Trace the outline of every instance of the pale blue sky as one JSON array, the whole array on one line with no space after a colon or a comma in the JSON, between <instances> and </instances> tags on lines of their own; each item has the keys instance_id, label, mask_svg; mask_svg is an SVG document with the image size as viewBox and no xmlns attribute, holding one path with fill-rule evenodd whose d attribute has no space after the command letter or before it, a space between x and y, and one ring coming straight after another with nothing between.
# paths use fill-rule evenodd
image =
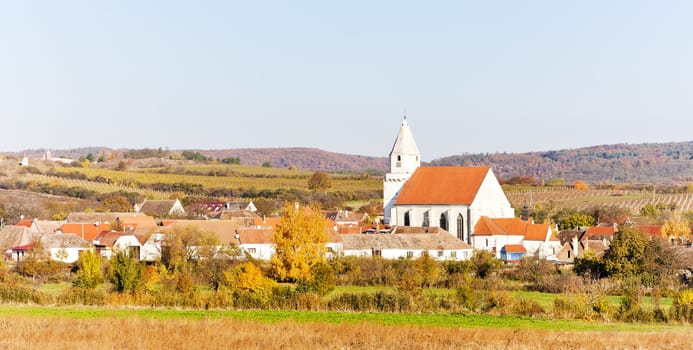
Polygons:
<instances>
[{"instance_id":1,"label":"pale blue sky","mask_svg":"<svg viewBox=\"0 0 693 350\"><path fill-rule=\"evenodd\" d=\"M681 141L693 139L693 2L689 1L312 1L58 1L0 1L0 116L3 120L0 152L30 148L70 148L78 146L200 148L224 148L305 146L346 153L382 156L389 153L405 108L424 160L460 153L540 151L600 144Z\"/></svg>"}]
</instances>

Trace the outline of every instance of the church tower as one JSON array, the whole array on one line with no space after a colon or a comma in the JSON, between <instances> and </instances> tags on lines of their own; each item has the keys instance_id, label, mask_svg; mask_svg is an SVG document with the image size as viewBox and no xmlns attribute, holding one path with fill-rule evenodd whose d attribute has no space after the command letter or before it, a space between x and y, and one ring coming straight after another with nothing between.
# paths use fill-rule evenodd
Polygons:
<instances>
[{"instance_id":1,"label":"church tower","mask_svg":"<svg viewBox=\"0 0 693 350\"><path fill-rule=\"evenodd\" d=\"M416 144L408 122L405 116L402 122L399 132L389 156L390 158L390 171L386 175L384 181L383 206L384 204L384 220L386 224L397 225L396 219L391 217L392 208L403 185L420 165L420 153Z\"/></svg>"}]
</instances>

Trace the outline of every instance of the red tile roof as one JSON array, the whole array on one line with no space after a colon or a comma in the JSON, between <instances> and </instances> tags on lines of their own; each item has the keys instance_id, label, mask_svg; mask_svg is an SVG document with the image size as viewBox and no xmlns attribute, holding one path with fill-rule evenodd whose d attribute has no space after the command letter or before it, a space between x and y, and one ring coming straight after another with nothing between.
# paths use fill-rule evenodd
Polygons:
<instances>
[{"instance_id":1,"label":"red tile roof","mask_svg":"<svg viewBox=\"0 0 693 350\"><path fill-rule=\"evenodd\" d=\"M397 199L395 204L471 204L473 201L483 181L490 169L489 167L419 167L412 175L410 179L405 183Z\"/></svg>"},{"instance_id":2,"label":"red tile roof","mask_svg":"<svg viewBox=\"0 0 693 350\"><path fill-rule=\"evenodd\" d=\"M518 218L491 218L484 216L482 216L475 226L474 235L482 236L487 235L523 235L525 240L538 241L544 241L550 229L550 224L533 224L522 220ZM556 241L560 240L552 232L549 237L549 241Z\"/></svg>"},{"instance_id":3,"label":"red tile roof","mask_svg":"<svg viewBox=\"0 0 693 350\"><path fill-rule=\"evenodd\" d=\"M657 237L662 237L662 225L640 225L635 228L647 234L648 236L652 238Z\"/></svg>"},{"instance_id":4,"label":"red tile roof","mask_svg":"<svg viewBox=\"0 0 693 350\"><path fill-rule=\"evenodd\" d=\"M598 235L614 235L615 231L615 227L611 226L594 226L596 227L591 227L587 229L586 234L587 236Z\"/></svg>"},{"instance_id":5,"label":"red tile roof","mask_svg":"<svg viewBox=\"0 0 693 350\"><path fill-rule=\"evenodd\" d=\"M98 226L94 224L84 223L65 223L57 229L60 230L65 234L70 233L74 234L79 237L85 240L89 241L93 241L101 232L106 231L110 231L110 224L99 224Z\"/></svg>"},{"instance_id":6,"label":"red tile roof","mask_svg":"<svg viewBox=\"0 0 693 350\"><path fill-rule=\"evenodd\" d=\"M31 219L22 219L24 220L20 220L15 226L19 226L26 227L30 228L32 226L33 222L33 220Z\"/></svg>"},{"instance_id":7,"label":"red tile roof","mask_svg":"<svg viewBox=\"0 0 693 350\"><path fill-rule=\"evenodd\" d=\"M506 253L527 253L527 252L524 246L520 244L508 244L503 247L503 250L504 248Z\"/></svg>"}]
</instances>

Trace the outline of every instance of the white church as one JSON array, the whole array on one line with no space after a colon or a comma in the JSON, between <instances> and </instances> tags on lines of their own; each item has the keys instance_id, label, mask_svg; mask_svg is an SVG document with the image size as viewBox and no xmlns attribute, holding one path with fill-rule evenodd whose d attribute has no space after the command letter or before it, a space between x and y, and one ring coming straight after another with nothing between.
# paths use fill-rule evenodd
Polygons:
<instances>
[{"instance_id":1,"label":"white church","mask_svg":"<svg viewBox=\"0 0 693 350\"><path fill-rule=\"evenodd\" d=\"M472 244L471 235L478 221L484 216L494 218L513 218L515 213L490 167L422 167L420 153L405 115L390 155L390 171L386 175L384 181L384 219L386 224L397 226L411 226L440 227L468 244Z\"/></svg>"}]
</instances>

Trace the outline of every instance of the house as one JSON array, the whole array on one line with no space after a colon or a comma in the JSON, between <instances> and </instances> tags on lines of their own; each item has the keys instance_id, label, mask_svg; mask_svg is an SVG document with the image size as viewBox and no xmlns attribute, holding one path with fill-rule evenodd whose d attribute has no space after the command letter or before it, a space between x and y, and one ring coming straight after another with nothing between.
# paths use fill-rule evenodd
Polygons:
<instances>
[{"instance_id":1,"label":"house","mask_svg":"<svg viewBox=\"0 0 693 350\"><path fill-rule=\"evenodd\" d=\"M663 225L638 225L634 227L640 231L644 233L651 239L658 238L663 236L662 231L662 229Z\"/></svg>"},{"instance_id":2,"label":"house","mask_svg":"<svg viewBox=\"0 0 693 350\"><path fill-rule=\"evenodd\" d=\"M39 235L32 234L30 228L25 226L9 225L5 225L1 231L0 229L0 251L2 251L7 259L18 260L34 242L34 241L40 237ZM13 248L24 247L24 250Z\"/></svg>"},{"instance_id":3,"label":"house","mask_svg":"<svg viewBox=\"0 0 693 350\"><path fill-rule=\"evenodd\" d=\"M441 229L432 227L406 227L394 231L401 233L379 234L347 234L341 235L344 256L379 257L387 259L416 258L427 255L437 260L452 260L457 261L470 259L474 251L471 246Z\"/></svg>"},{"instance_id":4,"label":"house","mask_svg":"<svg viewBox=\"0 0 693 350\"><path fill-rule=\"evenodd\" d=\"M528 253L524 245L520 244L505 244L500 250L500 259L506 262L518 262L522 260Z\"/></svg>"},{"instance_id":5,"label":"house","mask_svg":"<svg viewBox=\"0 0 693 350\"><path fill-rule=\"evenodd\" d=\"M618 225L614 223L610 224L600 224L596 226L590 227L585 231L585 235L587 239L594 240L602 240L604 239L609 241L613 241L614 234L618 232Z\"/></svg>"},{"instance_id":6,"label":"house","mask_svg":"<svg viewBox=\"0 0 693 350\"><path fill-rule=\"evenodd\" d=\"M165 241L170 238L170 234L166 234L158 232L150 234L142 244L140 250L140 260L149 262L158 261L161 259L161 253L162 245L165 244Z\"/></svg>"},{"instance_id":7,"label":"house","mask_svg":"<svg viewBox=\"0 0 693 350\"><path fill-rule=\"evenodd\" d=\"M422 226L439 227L465 242L470 243L472 229L482 216L502 218L513 218L514 210L490 167L420 167L420 155L407 121L405 117L390 155L390 172L385 176L383 194L385 223L395 226Z\"/></svg>"},{"instance_id":8,"label":"house","mask_svg":"<svg viewBox=\"0 0 693 350\"><path fill-rule=\"evenodd\" d=\"M609 241L605 239L590 239L590 237L586 235L586 231L564 231L559 234L560 242L562 247L556 255L556 261L569 264L573 263L576 258L583 258L589 250L597 256L602 256L609 246Z\"/></svg>"},{"instance_id":9,"label":"house","mask_svg":"<svg viewBox=\"0 0 693 350\"><path fill-rule=\"evenodd\" d=\"M170 217L178 217L187 215L186 212L181 203L178 199L172 200L146 200L141 204L136 204L134 208L136 213L142 213L159 218Z\"/></svg>"},{"instance_id":10,"label":"house","mask_svg":"<svg viewBox=\"0 0 693 350\"><path fill-rule=\"evenodd\" d=\"M68 214L67 221L70 223L103 223L107 224L119 221L123 226L138 227L156 227L157 223L154 218L143 213L125 212L93 212L91 213L79 212Z\"/></svg>"},{"instance_id":11,"label":"house","mask_svg":"<svg viewBox=\"0 0 693 350\"><path fill-rule=\"evenodd\" d=\"M501 247L508 245L522 245L525 249L526 254L543 258L551 259L555 259L556 254L560 251L562 247L558 238L553 232L549 224L537 224L517 218L490 218L483 215L476 224L472 237L472 246L476 249L480 249L494 252L497 258L501 257Z\"/></svg>"},{"instance_id":12,"label":"house","mask_svg":"<svg viewBox=\"0 0 693 350\"><path fill-rule=\"evenodd\" d=\"M138 238L134 235L135 234L117 231L103 231L94 239L93 244L96 248L97 253L105 258L110 259L114 252L122 251L126 251L130 257L140 260L141 258L141 244Z\"/></svg>"},{"instance_id":13,"label":"house","mask_svg":"<svg viewBox=\"0 0 693 350\"><path fill-rule=\"evenodd\" d=\"M368 221L370 218L367 213L362 213L346 210L339 210L335 211L327 212L326 213L325 217L335 222L336 225L342 226L346 225L357 226L364 222Z\"/></svg>"},{"instance_id":14,"label":"house","mask_svg":"<svg viewBox=\"0 0 693 350\"><path fill-rule=\"evenodd\" d=\"M43 234L54 233L61 225L65 223L64 221L57 221L39 220L36 218L32 219L26 219L20 220L17 224L17 226L24 226L29 228L32 234L36 234L38 235Z\"/></svg>"},{"instance_id":15,"label":"house","mask_svg":"<svg viewBox=\"0 0 693 350\"><path fill-rule=\"evenodd\" d=\"M45 234L41 236L40 241L42 247L45 251L48 257L52 260L68 263L73 263L77 261L81 253L93 249L92 244L74 234L63 234L58 233L54 234Z\"/></svg>"},{"instance_id":16,"label":"house","mask_svg":"<svg viewBox=\"0 0 693 350\"><path fill-rule=\"evenodd\" d=\"M254 213L258 210L252 201L244 202L246 201L238 201L234 202L227 202L224 209L229 210L242 210L249 211L253 213Z\"/></svg>"},{"instance_id":17,"label":"house","mask_svg":"<svg viewBox=\"0 0 693 350\"><path fill-rule=\"evenodd\" d=\"M262 228L258 229L254 228L240 228L235 231L236 244L238 244L243 253L250 255L252 258L260 260L269 260L274 253L275 252L274 245L271 239L273 229Z\"/></svg>"}]
</instances>

